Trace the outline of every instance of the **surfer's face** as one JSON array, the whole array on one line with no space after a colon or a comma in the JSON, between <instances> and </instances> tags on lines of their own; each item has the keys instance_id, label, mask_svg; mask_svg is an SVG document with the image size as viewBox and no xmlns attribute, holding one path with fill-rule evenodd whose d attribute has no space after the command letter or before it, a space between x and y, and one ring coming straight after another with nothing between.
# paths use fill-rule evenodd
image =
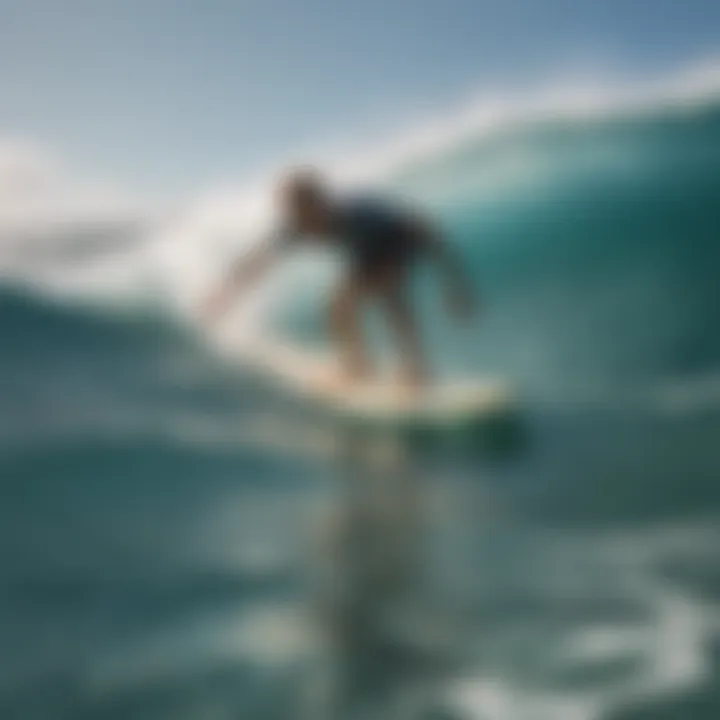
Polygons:
<instances>
[{"instance_id":1,"label":"surfer's face","mask_svg":"<svg viewBox=\"0 0 720 720\"><path fill-rule=\"evenodd\" d=\"M328 231L331 217L329 204L324 192L318 187L303 186L291 183L281 188L280 201L282 211L290 225L300 232L322 234Z\"/></svg>"},{"instance_id":2,"label":"surfer's face","mask_svg":"<svg viewBox=\"0 0 720 720\"><path fill-rule=\"evenodd\" d=\"M302 232L313 233L322 233L327 229L328 219L328 209L324 198L318 197L291 197L286 203L285 209L292 225Z\"/></svg>"}]
</instances>

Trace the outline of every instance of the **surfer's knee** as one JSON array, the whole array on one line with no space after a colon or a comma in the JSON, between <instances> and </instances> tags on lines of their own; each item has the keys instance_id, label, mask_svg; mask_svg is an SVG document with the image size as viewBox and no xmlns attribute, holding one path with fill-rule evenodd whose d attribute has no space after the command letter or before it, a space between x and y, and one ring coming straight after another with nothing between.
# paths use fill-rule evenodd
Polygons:
<instances>
[{"instance_id":1,"label":"surfer's knee","mask_svg":"<svg viewBox=\"0 0 720 720\"><path fill-rule=\"evenodd\" d=\"M335 328L346 328L354 322L356 318L360 301L360 294L353 283L346 283L337 289L331 298L329 311L331 324Z\"/></svg>"},{"instance_id":2,"label":"surfer's knee","mask_svg":"<svg viewBox=\"0 0 720 720\"><path fill-rule=\"evenodd\" d=\"M387 288L382 294L382 301L386 311L392 321L404 323L412 318L412 309L407 296L401 286Z\"/></svg>"}]
</instances>

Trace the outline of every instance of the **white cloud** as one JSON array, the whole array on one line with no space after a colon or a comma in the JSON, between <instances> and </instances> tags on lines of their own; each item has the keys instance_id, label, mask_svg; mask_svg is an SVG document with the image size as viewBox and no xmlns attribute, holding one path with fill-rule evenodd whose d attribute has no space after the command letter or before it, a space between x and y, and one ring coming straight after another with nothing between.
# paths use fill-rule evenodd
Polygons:
<instances>
[{"instance_id":1,"label":"white cloud","mask_svg":"<svg viewBox=\"0 0 720 720\"><path fill-rule=\"evenodd\" d=\"M79 179L72 176L55 157L37 145L23 141L0 140L0 277L6 281L24 284L48 291L59 290L89 296L116 295L120 285L137 284L131 276L138 271L135 252L146 238L151 216L139 203L105 183Z\"/></svg>"},{"instance_id":2,"label":"white cloud","mask_svg":"<svg viewBox=\"0 0 720 720\"><path fill-rule=\"evenodd\" d=\"M78 180L66 174L57 159L39 147L23 141L0 141L0 232L5 236L39 231L58 225L75 225L99 224L105 221L115 222L139 213L138 206L116 190L102 183Z\"/></svg>"}]
</instances>

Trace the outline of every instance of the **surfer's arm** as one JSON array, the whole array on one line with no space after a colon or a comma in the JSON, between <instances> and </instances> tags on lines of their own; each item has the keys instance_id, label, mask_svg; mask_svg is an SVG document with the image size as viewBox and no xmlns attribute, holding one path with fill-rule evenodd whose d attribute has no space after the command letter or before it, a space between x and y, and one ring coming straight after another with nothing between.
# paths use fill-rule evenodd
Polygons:
<instances>
[{"instance_id":1,"label":"surfer's arm","mask_svg":"<svg viewBox=\"0 0 720 720\"><path fill-rule=\"evenodd\" d=\"M219 286L210 296L206 304L206 314L211 318L216 318L225 313L238 295L249 290L255 283L259 281L279 258L278 243L271 241L266 241L251 249L235 262L231 270Z\"/></svg>"},{"instance_id":2,"label":"surfer's arm","mask_svg":"<svg viewBox=\"0 0 720 720\"><path fill-rule=\"evenodd\" d=\"M415 217L412 221L412 231L416 240L421 246L442 277L444 282L448 306L452 313L459 316L465 316L472 315L476 308L477 302L475 289L463 267L460 256L452 249L439 229L426 219Z\"/></svg>"}]
</instances>

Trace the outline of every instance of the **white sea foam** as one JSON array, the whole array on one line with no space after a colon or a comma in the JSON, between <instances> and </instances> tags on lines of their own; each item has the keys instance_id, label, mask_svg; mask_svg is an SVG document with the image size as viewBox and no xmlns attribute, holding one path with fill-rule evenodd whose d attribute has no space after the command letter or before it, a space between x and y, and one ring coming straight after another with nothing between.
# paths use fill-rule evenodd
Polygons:
<instances>
[{"instance_id":1,"label":"white sea foam","mask_svg":"<svg viewBox=\"0 0 720 720\"><path fill-rule=\"evenodd\" d=\"M563 537L571 566L563 569L572 573L579 559L591 580L601 570L603 591L598 594L593 583L574 596L581 608L583 597L597 602L606 597L617 597L636 609L632 615L609 622L593 620L575 627L571 621L546 641L539 655L542 679L548 671L571 669L579 682L528 682L523 669L490 666L456 681L450 689L449 698L465 717L481 720L539 720L563 718L570 720L601 720L630 707L656 707L658 703L701 687L712 675L713 669L707 641L718 629L717 614L690 590L663 580L659 569L668 558L691 559L717 542L717 532L709 526L689 526L673 528L662 526L654 530L610 531L604 536L590 532L573 538L571 547ZM556 551L541 535L533 541L532 561L546 565ZM542 596L556 598L555 587L544 578L540 589ZM523 634L531 637L534 624L524 617ZM593 681L593 669L600 670L600 681ZM602 669L617 670L603 677ZM542 626L542 612L534 621ZM489 641L478 636L479 645ZM604 565L613 571L606 575Z\"/></svg>"}]
</instances>

